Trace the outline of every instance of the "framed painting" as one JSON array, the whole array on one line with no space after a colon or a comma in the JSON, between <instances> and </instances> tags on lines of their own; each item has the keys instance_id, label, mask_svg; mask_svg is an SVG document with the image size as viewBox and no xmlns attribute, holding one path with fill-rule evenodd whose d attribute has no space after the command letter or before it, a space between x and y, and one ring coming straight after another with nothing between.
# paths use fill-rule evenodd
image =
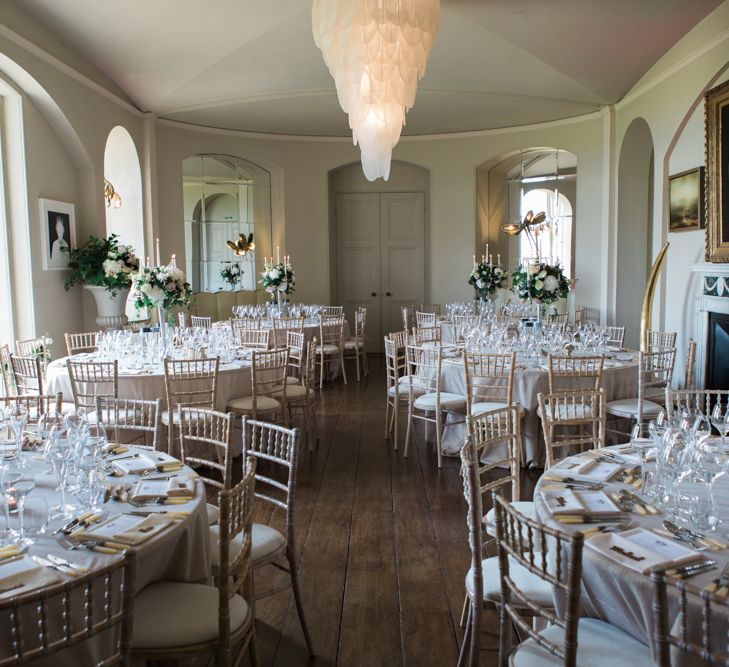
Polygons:
<instances>
[{"instance_id":1,"label":"framed painting","mask_svg":"<svg viewBox=\"0 0 729 667\"><path fill-rule=\"evenodd\" d=\"M73 247L76 239L75 220L75 208L74 204L40 198L39 202L40 216L43 270L64 270L68 268L69 256L63 248Z\"/></svg>"},{"instance_id":2,"label":"framed painting","mask_svg":"<svg viewBox=\"0 0 729 667\"><path fill-rule=\"evenodd\" d=\"M705 201L707 216L706 239L706 250L705 257L707 262L729 262L729 81L709 90L705 95L706 171Z\"/></svg>"},{"instance_id":3,"label":"framed painting","mask_svg":"<svg viewBox=\"0 0 729 667\"><path fill-rule=\"evenodd\" d=\"M704 167L700 167L669 176L669 232L673 232L702 229L705 227L704 205Z\"/></svg>"}]
</instances>

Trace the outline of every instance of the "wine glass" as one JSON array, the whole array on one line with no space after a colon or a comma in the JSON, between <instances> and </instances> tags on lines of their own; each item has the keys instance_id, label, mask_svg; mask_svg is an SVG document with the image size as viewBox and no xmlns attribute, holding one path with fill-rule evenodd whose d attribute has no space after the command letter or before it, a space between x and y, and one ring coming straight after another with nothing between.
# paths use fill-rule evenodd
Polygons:
<instances>
[{"instance_id":1,"label":"wine glass","mask_svg":"<svg viewBox=\"0 0 729 667\"><path fill-rule=\"evenodd\" d=\"M729 434L729 402L724 410L720 401L714 406L711 415L711 423L721 436L722 447L725 446L726 435Z\"/></svg>"},{"instance_id":2,"label":"wine glass","mask_svg":"<svg viewBox=\"0 0 729 667\"><path fill-rule=\"evenodd\" d=\"M25 498L35 487L35 480L32 475L28 473L26 468L16 465L9 467L5 474L3 488L6 498L6 522L9 515L9 504L12 499L16 501L19 520L19 526L18 530L15 534L16 538L16 542L22 546L27 546L34 541L26 541L24 521Z\"/></svg>"},{"instance_id":3,"label":"wine glass","mask_svg":"<svg viewBox=\"0 0 729 667\"><path fill-rule=\"evenodd\" d=\"M37 541L37 538L45 534L49 525L50 512L48 502L42 495L31 493L25 497L23 510L25 534L26 534L26 543L33 543Z\"/></svg>"},{"instance_id":4,"label":"wine glass","mask_svg":"<svg viewBox=\"0 0 729 667\"><path fill-rule=\"evenodd\" d=\"M23 433L28 420L28 410L25 405L14 400L7 405L4 412L6 420L15 437L16 453L16 458L19 465L23 466L26 462L21 459Z\"/></svg>"}]
</instances>

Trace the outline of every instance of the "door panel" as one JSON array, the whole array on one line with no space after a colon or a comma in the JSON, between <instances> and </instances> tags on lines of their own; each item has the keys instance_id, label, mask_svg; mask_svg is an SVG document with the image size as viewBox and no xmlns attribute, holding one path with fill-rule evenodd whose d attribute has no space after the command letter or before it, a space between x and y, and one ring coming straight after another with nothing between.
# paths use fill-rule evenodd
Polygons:
<instances>
[{"instance_id":1,"label":"door panel","mask_svg":"<svg viewBox=\"0 0 729 667\"><path fill-rule=\"evenodd\" d=\"M383 334L402 329L402 321L401 308L406 305L424 302L425 296L424 193L384 193L380 194L381 246L382 323Z\"/></svg>"},{"instance_id":2,"label":"door panel","mask_svg":"<svg viewBox=\"0 0 729 667\"><path fill-rule=\"evenodd\" d=\"M227 249L226 242L228 238L228 227L226 224L214 223L205 223L206 232L207 254L207 260L205 264L205 291L212 292L224 289L227 285L219 273L223 267L223 262L231 256Z\"/></svg>"},{"instance_id":3,"label":"door panel","mask_svg":"<svg viewBox=\"0 0 729 667\"><path fill-rule=\"evenodd\" d=\"M367 308L366 332L367 336L367 350L371 352L380 352L378 338L380 330L380 285L379 255L380 251L379 228L380 207L379 196L376 192L365 194L337 194L336 199L336 208L335 212L337 243L337 259L336 286L337 304L344 306L344 312L351 327L354 327L354 311L359 305Z\"/></svg>"}]
</instances>

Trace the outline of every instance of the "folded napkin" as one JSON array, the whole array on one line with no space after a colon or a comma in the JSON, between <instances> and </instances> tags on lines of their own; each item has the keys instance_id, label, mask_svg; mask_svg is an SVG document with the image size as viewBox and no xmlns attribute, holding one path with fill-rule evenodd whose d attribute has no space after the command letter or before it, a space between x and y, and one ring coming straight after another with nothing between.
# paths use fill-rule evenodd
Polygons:
<instances>
[{"instance_id":1,"label":"folded napkin","mask_svg":"<svg viewBox=\"0 0 729 667\"><path fill-rule=\"evenodd\" d=\"M36 563L28 557L25 556L19 559L0 565L0 599L5 599L29 592L31 590L51 585L58 582L60 578L54 570L42 566Z\"/></svg>"},{"instance_id":2,"label":"folded napkin","mask_svg":"<svg viewBox=\"0 0 729 667\"><path fill-rule=\"evenodd\" d=\"M682 546L672 540L664 538L652 532L642 528L635 529L618 533L599 533L584 542L586 547L601 554L630 569L646 575L655 567L665 568L678 565L682 563L695 560L701 555L697 552Z\"/></svg>"},{"instance_id":3,"label":"folded napkin","mask_svg":"<svg viewBox=\"0 0 729 667\"><path fill-rule=\"evenodd\" d=\"M115 538L118 542L132 546L139 545L162 531L173 524L174 520L165 515L157 514L151 514L135 525L124 530L116 534ZM138 519L141 517L134 517Z\"/></svg>"},{"instance_id":4,"label":"folded napkin","mask_svg":"<svg viewBox=\"0 0 729 667\"><path fill-rule=\"evenodd\" d=\"M168 481L165 495L169 498L192 498L195 493L195 478L183 476L173 476Z\"/></svg>"},{"instance_id":5,"label":"folded napkin","mask_svg":"<svg viewBox=\"0 0 729 667\"><path fill-rule=\"evenodd\" d=\"M171 519L163 515L156 514L145 517L127 514L121 514L101 524L96 525L85 531L73 534L74 539L90 540L111 541L127 545L134 546L143 542L157 534L173 523Z\"/></svg>"},{"instance_id":6,"label":"folded napkin","mask_svg":"<svg viewBox=\"0 0 729 667\"><path fill-rule=\"evenodd\" d=\"M195 492L195 478L184 476L176 476L169 479L155 479L138 481L131 495L133 500L140 501L162 498L188 499L193 497Z\"/></svg>"},{"instance_id":7,"label":"folded napkin","mask_svg":"<svg viewBox=\"0 0 729 667\"><path fill-rule=\"evenodd\" d=\"M549 489L540 491L542 498L551 514L555 516L564 515L581 515L586 514L606 517L620 515L621 511L609 497L601 491L582 491L567 489Z\"/></svg>"},{"instance_id":8,"label":"folded napkin","mask_svg":"<svg viewBox=\"0 0 729 667\"><path fill-rule=\"evenodd\" d=\"M571 457L560 462L551 468L548 472L558 474L567 475L590 481L599 482L606 482L622 470L622 464L603 461L599 461L592 456L579 457Z\"/></svg>"},{"instance_id":9,"label":"folded napkin","mask_svg":"<svg viewBox=\"0 0 729 667\"><path fill-rule=\"evenodd\" d=\"M157 469L161 471L172 471L182 468L182 463L173 457L165 453L161 452L146 451L135 455L125 457L124 455L118 458L111 458L110 461L116 469L126 475L135 474L140 474L147 471Z\"/></svg>"}]
</instances>

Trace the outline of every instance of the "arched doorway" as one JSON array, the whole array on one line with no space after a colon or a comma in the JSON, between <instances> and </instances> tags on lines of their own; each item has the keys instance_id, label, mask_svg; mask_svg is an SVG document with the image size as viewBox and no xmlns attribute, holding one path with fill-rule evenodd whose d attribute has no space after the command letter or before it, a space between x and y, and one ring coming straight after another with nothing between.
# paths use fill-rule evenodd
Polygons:
<instances>
[{"instance_id":1,"label":"arched doorway","mask_svg":"<svg viewBox=\"0 0 729 667\"><path fill-rule=\"evenodd\" d=\"M429 171L416 165L393 160L389 181L366 181L359 163L349 164L329 172L331 264L334 270L331 291L331 302L342 305L349 321L354 322L354 311L358 306L367 307L367 351L381 353L383 334L402 329L402 306L421 304L428 300L427 218Z\"/></svg>"},{"instance_id":2,"label":"arched doorway","mask_svg":"<svg viewBox=\"0 0 729 667\"><path fill-rule=\"evenodd\" d=\"M654 153L652 136L648 125L643 118L635 118L626 132L621 146L618 169L618 198L616 302L616 323L626 326L625 345L637 350L640 337L640 317L643 292L650 266L653 207L653 183Z\"/></svg>"}]
</instances>

